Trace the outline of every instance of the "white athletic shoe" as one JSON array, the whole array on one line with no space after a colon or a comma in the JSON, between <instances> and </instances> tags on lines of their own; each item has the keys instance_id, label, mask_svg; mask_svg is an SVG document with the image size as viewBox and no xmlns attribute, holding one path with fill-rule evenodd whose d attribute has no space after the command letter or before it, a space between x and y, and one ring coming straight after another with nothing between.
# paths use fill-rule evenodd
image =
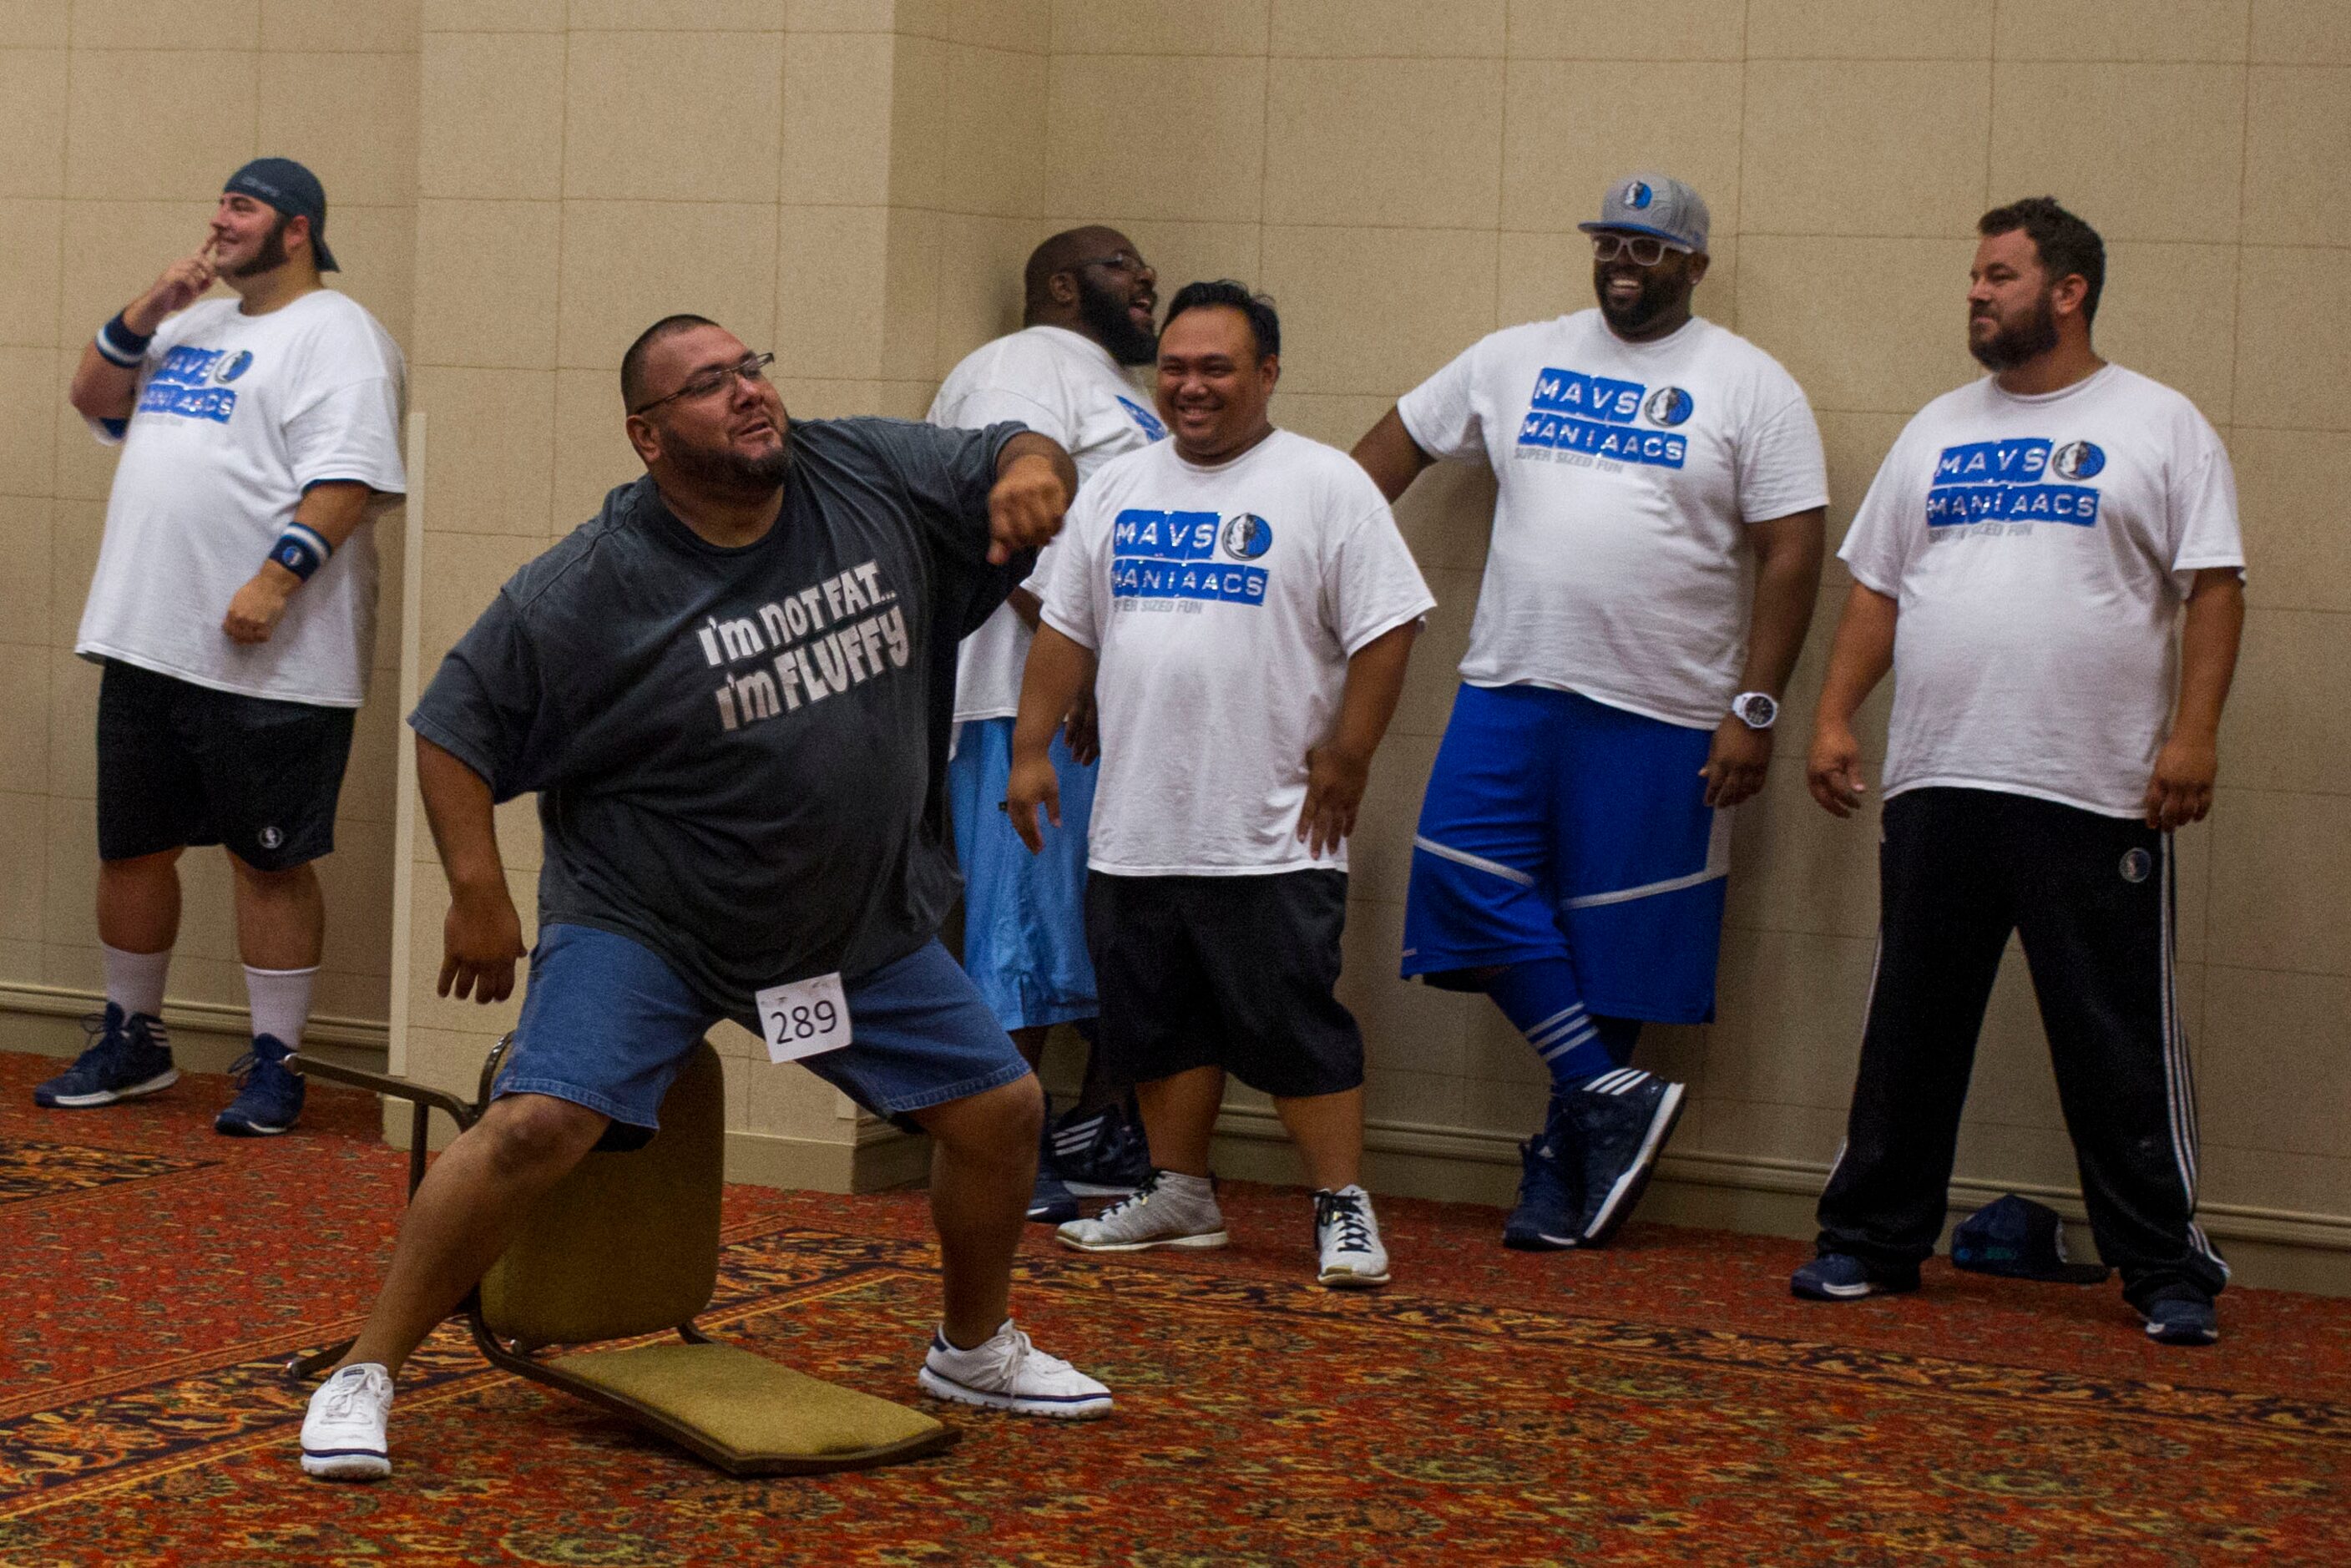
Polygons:
<instances>
[{"instance_id":1,"label":"white athletic shoe","mask_svg":"<svg viewBox=\"0 0 2351 1568\"><path fill-rule=\"evenodd\" d=\"M393 1392L392 1378L381 1364L367 1363L348 1365L332 1375L314 1393L301 1431L301 1468L306 1474L319 1479L364 1481L382 1479L390 1474L386 1429Z\"/></svg>"},{"instance_id":2,"label":"white athletic shoe","mask_svg":"<svg viewBox=\"0 0 2351 1568\"><path fill-rule=\"evenodd\" d=\"M1321 1284L1336 1289L1358 1289L1382 1286L1391 1279L1389 1256L1382 1240L1369 1194L1357 1184L1335 1191L1318 1191L1315 1196L1315 1229Z\"/></svg>"},{"instance_id":3,"label":"white athletic shoe","mask_svg":"<svg viewBox=\"0 0 2351 1568\"><path fill-rule=\"evenodd\" d=\"M1098 1217L1067 1222L1059 1228L1055 1236L1062 1245L1086 1252L1135 1251L1162 1247L1204 1249L1224 1247L1229 1239L1209 1181L1154 1168L1130 1197L1105 1208Z\"/></svg>"},{"instance_id":4,"label":"white athletic shoe","mask_svg":"<svg viewBox=\"0 0 2351 1568\"><path fill-rule=\"evenodd\" d=\"M1068 1362L1036 1350L1029 1337L1008 1319L989 1340L971 1349L956 1348L937 1330L917 1379L922 1389L933 1397L1032 1416L1075 1420L1102 1418L1111 1413L1113 1399L1104 1385L1077 1371Z\"/></svg>"}]
</instances>

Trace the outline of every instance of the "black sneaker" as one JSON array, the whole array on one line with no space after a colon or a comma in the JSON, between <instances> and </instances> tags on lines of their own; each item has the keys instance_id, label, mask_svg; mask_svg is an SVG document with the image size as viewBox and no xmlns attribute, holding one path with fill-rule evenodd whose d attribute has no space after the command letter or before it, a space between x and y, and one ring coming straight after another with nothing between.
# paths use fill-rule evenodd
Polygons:
<instances>
[{"instance_id":1,"label":"black sneaker","mask_svg":"<svg viewBox=\"0 0 2351 1568\"><path fill-rule=\"evenodd\" d=\"M93 1040L68 1071L37 1086L33 1098L41 1108L94 1108L160 1092L176 1082L179 1074L172 1058L168 1034L160 1020L144 1014L125 1015L120 1006L109 1001L102 1012L83 1017L81 1025Z\"/></svg>"},{"instance_id":2,"label":"black sneaker","mask_svg":"<svg viewBox=\"0 0 2351 1568\"><path fill-rule=\"evenodd\" d=\"M2180 1283L2163 1286L2137 1308L2145 1320L2146 1333L2152 1339L2166 1344L2201 1346L2217 1343L2219 1333L2216 1306L2211 1297L2191 1284Z\"/></svg>"},{"instance_id":3,"label":"black sneaker","mask_svg":"<svg viewBox=\"0 0 2351 1568\"><path fill-rule=\"evenodd\" d=\"M1564 1095L1568 1122L1583 1150L1583 1203L1581 1244L1588 1248L1604 1245L1629 1217L1684 1106L1686 1086L1627 1067L1604 1073Z\"/></svg>"},{"instance_id":4,"label":"black sneaker","mask_svg":"<svg viewBox=\"0 0 2351 1568\"><path fill-rule=\"evenodd\" d=\"M1919 1289L1920 1274L1915 1263L1906 1269L1873 1264L1850 1253L1822 1253L1793 1270L1790 1283L1792 1296L1817 1301L1847 1301L1884 1293L1903 1293Z\"/></svg>"},{"instance_id":5,"label":"black sneaker","mask_svg":"<svg viewBox=\"0 0 2351 1568\"><path fill-rule=\"evenodd\" d=\"M1522 1173L1516 1203L1504 1226L1504 1246L1518 1249L1542 1250L1573 1249L1580 1244L1583 1227L1582 1160L1571 1141L1562 1100L1552 1098L1542 1132L1520 1145Z\"/></svg>"},{"instance_id":6,"label":"black sneaker","mask_svg":"<svg viewBox=\"0 0 2351 1568\"><path fill-rule=\"evenodd\" d=\"M1134 1192L1153 1169L1147 1142L1131 1100L1124 1100L1093 1112L1070 1111L1050 1127L1049 1141L1053 1172L1073 1195L1093 1197L1124 1197Z\"/></svg>"}]
</instances>

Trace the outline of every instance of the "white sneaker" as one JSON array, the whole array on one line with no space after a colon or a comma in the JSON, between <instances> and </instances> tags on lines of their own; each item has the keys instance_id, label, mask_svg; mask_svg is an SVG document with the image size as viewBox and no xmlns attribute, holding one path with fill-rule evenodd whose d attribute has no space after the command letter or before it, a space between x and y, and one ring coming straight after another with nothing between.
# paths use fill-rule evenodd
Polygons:
<instances>
[{"instance_id":1,"label":"white sneaker","mask_svg":"<svg viewBox=\"0 0 2351 1568\"><path fill-rule=\"evenodd\" d=\"M346 1480L374 1480L390 1475L386 1427L393 1393L392 1378L381 1364L365 1363L348 1365L332 1375L313 1394L301 1434L303 1472L315 1478Z\"/></svg>"},{"instance_id":2,"label":"white sneaker","mask_svg":"<svg viewBox=\"0 0 2351 1568\"><path fill-rule=\"evenodd\" d=\"M1315 1193L1315 1232L1320 1261L1319 1282L1335 1289L1370 1288L1384 1284L1390 1280L1390 1260L1379 1231L1370 1196L1360 1186L1352 1184L1335 1192L1325 1190Z\"/></svg>"},{"instance_id":3,"label":"white sneaker","mask_svg":"<svg viewBox=\"0 0 2351 1568\"><path fill-rule=\"evenodd\" d=\"M1104 1209L1098 1217L1070 1221L1058 1228L1056 1239L1066 1247L1087 1252L1134 1251L1164 1247L1203 1249L1225 1247L1229 1238L1207 1178L1186 1176L1154 1168L1130 1197Z\"/></svg>"},{"instance_id":4,"label":"white sneaker","mask_svg":"<svg viewBox=\"0 0 2351 1568\"><path fill-rule=\"evenodd\" d=\"M971 1349L959 1349L946 1340L943 1331L936 1331L917 1380L923 1390L933 1397L1028 1415L1063 1419L1097 1419L1110 1415L1113 1401L1106 1385L1075 1370L1068 1362L1035 1350L1029 1338L1008 1319L989 1340Z\"/></svg>"}]
</instances>

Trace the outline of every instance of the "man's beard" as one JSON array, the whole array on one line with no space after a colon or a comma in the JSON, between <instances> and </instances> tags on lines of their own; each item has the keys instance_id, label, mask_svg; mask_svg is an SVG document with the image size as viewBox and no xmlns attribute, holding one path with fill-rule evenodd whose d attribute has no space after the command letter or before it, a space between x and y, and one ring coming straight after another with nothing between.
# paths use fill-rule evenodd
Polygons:
<instances>
[{"instance_id":1,"label":"man's beard","mask_svg":"<svg viewBox=\"0 0 2351 1568\"><path fill-rule=\"evenodd\" d=\"M1079 282L1079 303L1081 317L1116 362L1129 367L1152 364L1156 359L1156 333L1137 327L1129 313L1130 299L1096 286L1081 276Z\"/></svg>"},{"instance_id":2,"label":"man's beard","mask_svg":"<svg viewBox=\"0 0 2351 1568\"><path fill-rule=\"evenodd\" d=\"M1989 339L1978 340L1972 330L1973 316L1970 319L1970 351L1986 369L1998 372L2020 366L2058 347L2059 338L2048 294L2044 292L2030 312L2001 325Z\"/></svg>"},{"instance_id":3,"label":"man's beard","mask_svg":"<svg viewBox=\"0 0 2351 1568\"><path fill-rule=\"evenodd\" d=\"M230 276L240 278L251 277L270 272L284 265L287 258L283 241L284 233L290 219L280 214L251 259L230 269Z\"/></svg>"},{"instance_id":4,"label":"man's beard","mask_svg":"<svg viewBox=\"0 0 2351 1568\"><path fill-rule=\"evenodd\" d=\"M1606 273L1594 273L1594 289L1605 321L1616 333L1631 335L1647 329L1672 308L1677 298L1677 285L1664 276L1660 267L1642 269L1638 274L1642 287L1638 297L1630 307L1619 307L1609 298L1606 286L1609 279Z\"/></svg>"},{"instance_id":5,"label":"man's beard","mask_svg":"<svg viewBox=\"0 0 2351 1568\"><path fill-rule=\"evenodd\" d=\"M664 443L671 464L685 476L709 487L734 491L746 495L763 495L781 486L790 466L791 450L788 435L774 450L756 456L746 456L730 446L706 448L678 443Z\"/></svg>"}]
</instances>

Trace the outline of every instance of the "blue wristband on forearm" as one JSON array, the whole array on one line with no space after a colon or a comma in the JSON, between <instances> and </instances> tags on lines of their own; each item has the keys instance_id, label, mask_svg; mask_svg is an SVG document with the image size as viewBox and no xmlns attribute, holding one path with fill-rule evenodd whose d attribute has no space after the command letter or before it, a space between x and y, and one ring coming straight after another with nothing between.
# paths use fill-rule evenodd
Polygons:
<instances>
[{"instance_id":1,"label":"blue wristband on forearm","mask_svg":"<svg viewBox=\"0 0 2351 1568\"><path fill-rule=\"evenodd\" d=\"M143 336L131 332L125 324L122 313L119 313L102 327L94 339L94 345L102 357L120 368L137 369L141 363L153 334Z\"/></svg>"},{"instance_id":2,"label":"blue wristband on forearm","mask_svg":"<svg viewBox=\"0 0 2351 1568\"><path fill-rule=\"evenodd\" d=\"M297 522L287 525L267 558L306 581L332 556L333 549L321 534L305 525Z\"/></svg>"}]
</instances>

